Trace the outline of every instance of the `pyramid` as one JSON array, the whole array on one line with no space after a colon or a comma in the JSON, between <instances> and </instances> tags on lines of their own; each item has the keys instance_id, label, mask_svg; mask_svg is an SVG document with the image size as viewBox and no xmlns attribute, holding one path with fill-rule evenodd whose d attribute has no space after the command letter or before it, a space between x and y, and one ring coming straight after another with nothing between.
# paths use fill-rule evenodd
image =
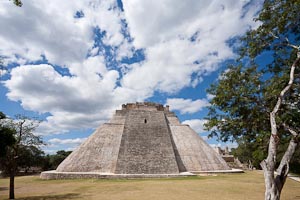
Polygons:
<instances>
[{"instance_id":1,"label":"pyramid","mask_svg":"<svg viewBox=\"0 0 300 200\"><path fill-rule=\"evenodd\" d=\"M67 174L73 177L87 175L91 177L105 175L139 175L143 176L152 175L175 175L184 172L189 172L194 173L208 171L231 170L221 156L210 147L189 125L181 124L174 112L169 112L169 106L164 106L160 104L147 102L141 103L133 103L123 104L121 110L117 110L110 121L101 125L93 134L74 151L58 166L56 170L51 173L42 173L41 178L64 178Z\"/></svg>"}]
</instances>

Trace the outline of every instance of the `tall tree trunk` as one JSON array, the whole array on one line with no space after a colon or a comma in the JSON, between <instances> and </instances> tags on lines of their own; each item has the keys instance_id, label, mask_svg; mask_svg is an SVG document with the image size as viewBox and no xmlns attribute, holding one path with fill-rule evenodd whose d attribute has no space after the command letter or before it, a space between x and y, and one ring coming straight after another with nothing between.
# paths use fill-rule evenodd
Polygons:
<instances>
[{"instance_id":1,"label":"tall tree trunk","mask_svg":"<svg viewBox=\"0 0 300 200\"><path fill-rule=\"evenodd\" d=\"M10 175L10 180L9 195L9 199L15 199L14 190L14 183L15 175L16 174L12 173Z\"/></svg>"},{"instance_id":2,"label":"tall tree trunk","mask_svg":"<svg viewBox=\"0 0 300 200\"><path fill-rule=\"evenodd\" d=\"M289 170L289 162L297 147L298 143L293 137L290 142L288 147L285 153L277 170L277 173L276 178L274 174L275 168L274 169L273 166L268 165L265 160L261 163L261 165L264 171L265 183L266 189L265 196L265 200L279 200L280 198L281 192L287 178L287 177ZM294 135L294 137L298 137L296 136Z\"/></svg>"},{"instance_id":3,"label":"tall tree trunk","mask_svg":"<svg viewBox=\"0 0 300 200\"><path fill-rule=\"evenodd\" d=\"M262 161L261 164L261 166L264 172L265 184L265 200L280 200L280 192L275 181L274 173L275 169L275 166L276 156L271 156L269 155L274 155L275 152L276 154L276 142L274 138L272 137L271 136L269 147L269 151L267 159ZM271 149L270 147L271 145Z\"/></svg>"},{"instance_id":4,"label":"tall tree trunk","mask_svg":"<svg viewBox=\"0 0 300 200\"><path fill-rule=\"evenodd\" d=\"M292 86L294 82L294 74L296 66L300 60L300 52L297 52L297 57L290 69L290 79L287 85L281 92L279 96L276 104L273 110L270 114L271 135L270 137L268 149L268 155L266 159L261 162L261 166L264 172L265 184L266 189L265 190L265 200L280 200L281 192L288 174L289 168L289 163L292 156L293 155L297 145L295 138L300 134L293 131L295 130L289 129L289 131L293 137L290 142L288 147L282 159L279 167L277 171L278 173L275 179L275 169L277 150L277 145L279 141L276 119L276 115L283 101L285 94L289 91Z\"/></svg>"}]
</instances>

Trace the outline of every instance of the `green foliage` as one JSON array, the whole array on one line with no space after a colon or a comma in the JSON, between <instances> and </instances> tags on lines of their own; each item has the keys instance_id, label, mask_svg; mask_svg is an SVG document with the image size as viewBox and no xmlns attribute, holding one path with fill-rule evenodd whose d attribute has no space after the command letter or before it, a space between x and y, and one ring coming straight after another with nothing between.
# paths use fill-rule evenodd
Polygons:
<instances>
[{"instance_id":1,"label":"green foliage","mask_svg":"<svg viewBox=\"0 0 300 200\"><path fill-rule=\"evenodd\" d=\"M58 166L72 151L68 151L60 150L61 151L57 151L57 153L52 155L47 155L43 157L43 167L42 165L43 170L55 170Z\"/></svg>"},{"instance_id":2,"label":"green foliage","mask_svg":"<svg viewBox=\"0 0 300 200\"><path fill-rule=\"evenodd\" d=\"M21 167L27 168L33 166L38 166L38 156L43 154L41 150L40 151L38 147L43 144L41 138L33 133L37 126L38 122L30 119L23 116L17 116L16 119L10 119L6 118L4 114L0 113L1 120L0 123L0 143L1 153L0 164L1 170L5 173L9 175L15 175Z\"/></svg>"},{"instance_id":3,"label":"green foliage","mask_svg":"<svg viewBox=\"0 0 300 200\"><path fill-rule=\"evenodd\" d=\"M2 112L0 110L0 120L3 119L7 118L6 117L6 115Z\"/></svg>"},{"instance_id":4,"label":"green foliage","mask_svg":"<svg viewBox=\"0 0 300 200\"><path fill-rule=\"evenodd\" d=\"M0 112L0 164L0 168L4 173L6 175L17 174L20 169L27 171L32 167L40 167L44 170L56 169L59 164L72 152L70 151L66 151L62 150L53 155L47 155L38 147L43 144L43 142L40 137L33 134L38 122L36 120L32 120L26 117L18 115L15 120L7 119L4 113Z\"/></svg>"},{"instance_id":5,"label":"green foliage","mask_svg":"<svg viewBox=\"0 0 300 200\"><path fill-rule=\"evenodd\" d=\"M14 137L15 131L6 127L1 127L0 130L0 156L1 158L5 156L7 151L7 148L12 146L16 141Z\"/></svg>"},{"instance_id":6,"label":"green foliage","mask_svg":"<svg viewBox=\"0 0 300 200\"><path fill-rule=\"evenodd\" d=\"M274 50L274 58L278 56L281 57L284 52L291 52L286 47L289 42L293 44L300 40L300 29L299 25L300 17L299 11L300 7L300 0L265 0L264 3L263 8L259 15L255 20L262 24L255 30L248 31L246 36L241 39L245 44L243 48L241 48L241 56L250 56L251 58L255 58L265 51L269 51Z\"/></svg>"},{"instance_id":7,"label":"green foliage","mask_svg":"<svg viewBox=\"0 0 300 200\"><path fill-rule=\"evenodd\" d=\"M13 0L13 2L16 6L21 7L22 7L23 4L21 0ZM10 0L10 1L11 1L12 0Z\"/></svg>"},{"instance_id":8,"label":"green foliage","mask_svg":"<svg viewBox=\"0 0 300 200\"><path fill-rule=\"evenodd\" d=\"M44 152L38 148L34 146L29 146L25 148L23 147L20 148L19 152L18 167L24 169L26 173L29 170L33 167L42 167Z\"/></svg>"},{"instance_id":9,"label":"green foliage","mask_svg":"<svg viewBox=\"0 0 300 200\"><path fill-rule=\"evenodd\" d=\"M5 127L1 122L0 125L0 158L6 157L5 156L7 152L7 149L13 145L16 141L14 137L15 131L14 129L9 129L11 128ZM4 113L0 112L0 120L4 120L6 117Z\"/></svg>"},{"instance_id":10,"label":"green foliage","mask_svg":"<svg viewBox=\"0 0 300 200\"><path fill-rule=\"evenodd\" d=\"M300 164L300 147L298 144L298 148L297 148L293 157L290 162L290 171L295 173L300 174L300 166L299 168Z\"/></svg>"},{"instance_id":11,"label":"green foliage","mask_svg":"<svg viewBox=\"0 0 300 200\"><path fill-rule=\"evenodd\" d=\"M50 160L52 165L53 170L54 169L56 169L61 162L71 153L71 151L67 151L61 150L62 151L58 151L54 156L53 154Z\"/></svg>"},{"instance_id":12,"label":"green foliage","mask_svg":"<svg viewBox=\"0 0 300 200\"><path fill-rule=\"evenodd\" d=\"M255 66L244 69L242 65L237 66L231 66L220 76L222 77L217 84L213 84L208 90L209 93L215 96L211 101L211 106L209 107L208 122L205 127L211 128L215 127L218 129L212 129L211 136L219 136L219 139L223 141L234 140L238 140L241 136L246 135L248 141L254 140L259 132L266 131L264 126L260 125L268 120L268 116L264 112L266 108L263 105L263 101L261 90L262 81L260 80L261 74L257 73L257 69ZM220 132L223 134L218 134Z\"/></svg>"},{"instance_id":13,"label":"green foliage","mask_svg":"<svg viewBox=\"0 0 300 200\"><path fill-rule=\"evenodd\" d=\"M291 160L289 165L290 171L296 173L300 174L300 146L299 144ZM290 139L290 137L286 137L288 138L283 139L280 141L280 145L278 147L278 154L277 163L279 163L286 150L288 146L288 143Z\"/></svg>"},{"instance_id":14,"label":"green foliage","mask_svg":"<svg viewBox=\"0 0 300 200\"><path fill-rule=\"evenodd\" d=\"M217 136L220 141L236 141L240 145L234 152L242 161L252 160L256 165L267 156L267 150L268 140L270 136L270 128L269 115L276 103L281 90L286 86L289 80L290 67L296 58L300 43L300 0L265 0L263 7L259 15L255 20L261 24L257 29L248 31L246 35L240 38L242 45L238 52L240 56L238 60L233 64L222 74L220 79L216 82L208 89L208 93L214 95L209 108L209 112L207 117L208 123L205 125L208 130L212 130L210 136ZM284 152L290 139L288 131L284 129L283 124L299 129L300 125L300 71L299 66L296 67L294 84L291 89L286 95L276 119L278 125L279 139L278 149ZM284 153L279 154L279 161ZM294 162L300 161L296 157Z\"/></svg>"},{"instance_id":15,"label":"green foliage","mask_svg":"<svg viewBox=\"0 0 300 200\"><path fill-rule=\"evenodd\" d=\"M264 159L265 158L267 154L266 149L266 144L264 144L261 142L248 142L241 139L240 139L236 142L238 143L238 147L234 149L232 149L232 153L234 156L239 158L239 160L243 163L249 163L250 160L253 166L254 167L258 169L260 168L260 161Z\"/></svg>"}]
</instances>

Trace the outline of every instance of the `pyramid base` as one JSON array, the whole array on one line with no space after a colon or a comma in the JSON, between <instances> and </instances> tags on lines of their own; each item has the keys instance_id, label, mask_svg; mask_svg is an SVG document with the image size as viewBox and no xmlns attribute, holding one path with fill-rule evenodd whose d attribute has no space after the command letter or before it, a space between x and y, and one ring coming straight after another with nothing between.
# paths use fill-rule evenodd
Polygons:
<instances>
[{"instance_id":1,"label":"pyramid base","mask_svg":"<svg viewBox=\"0 0 300 200\"><path fill-rule=\"evenodd\" d=\"M55 170L51 170L53 171L46 171L41 173L40 176L41 179L45 179L49 180L56 179L130 179L151 178L172 178L179 177L196 176L195 174L189 173L169 174L116 174L108 173L88 172L58 172Z\"/></svg>"},{"instance_id":2,"label":"pyramid base","mask_svg":"<svg viewBox=\"0 0 300 200\"><path fill-rule=\"evenodd\" d=\"M205 171L192 171L191 173L198 175L213 174L220 174L235 173L243 173L245 172L241 169L236 169L234 168L230 170L221 170Z\"/></svg>"},{"instance_id":3,"label":"pyramid base","mask_svg":"<svg viewBox=\"0 0 300 200\"><path fill-rule=\"evenodd\" d=\"M153 178L170 178L185 177L196 176L199 174L207 174L228 173L241 173L244 171L242 170L232 169L233 170L228 170L206 171L199 171L191 173L189 172L185 172L177 174L117 174L109 173L87 172L58 172L55 170L42 172L40 175L41 180L42 179L50 180L61 179L132 179Z\"/></svg>"}]
</instances>

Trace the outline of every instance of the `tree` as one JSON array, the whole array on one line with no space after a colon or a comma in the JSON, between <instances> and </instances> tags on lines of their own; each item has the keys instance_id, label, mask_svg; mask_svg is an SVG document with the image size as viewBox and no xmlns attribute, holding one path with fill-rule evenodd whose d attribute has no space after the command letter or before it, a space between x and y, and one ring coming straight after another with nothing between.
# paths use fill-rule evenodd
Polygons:
<instances>
[{"instance_id":1,"label":"tree","mask_svg":"<svg viewBox=\"0 0 300 200\"><path fill-rule=\"evenodd\" d=\"M61 151L57 151L56 154L43 156L42 163L41 161L42 166L41 166L43 170L55 170L58 166L66 157L72 153L72 151L68 151L60 150Z\"/></svg>"},{"instance_id":2,"label":"tree","mask_svg":"<svg viewBox=\"0 0 300 200\"><path fill-rule=\"evenodd\" d=\"M35 130L38 124L37 121L32 120L26 117L21 116L17 116L16 119L8 119L4 117L0 120L0 124L1 130L9 130L9 138L13 140L5 147L5 154L0 157L0 164L2 171L10 177L9 198L14 199L15 198L14 191L14 179L20 165L24 159L24 155L27 155L24 150L29 150L35 147L39 147L39 145L44 144L39 136L34 135L33 131ZM0 136L5 135L4 133Z\"/></svg>"},{"instance_id":3,"label":"tree","mask_svg":"<svg viewBox=\"0 0 300 200\"><path fill-rule=\"evenodd\" d=\"M11 129L0 124L0 158L4 157L6 154L8 147L11 147L15 142L16 141L13 135L15 134L15 131ZM4 120L6 117L4 113L0 112L0 120Z\"/></svg>"},{"instance_id":4,"label":"tree","mask_svg":"<svg viewBox=\"0 0 300 200\"><path fill-rule=\"evenodd\" d=\"M260 162L266 157L266 153L265 148L260 145L260 143L256 142L252 142L250 143L241 139L237 141L238 145L236 148L232 149L231 150L232 154L236 157L243 163L247 163L249 168L249 169L253 169L254 166L257 169L261 168L260 167Z\"/></svg>"},{"instance_id":5,"label":"tree","mask_svg":"<svg viewBox=\"0 0 300 200\"><path fill-rule=\"evenodd\" d=\"M300 0L265 0L263 7L256 21L260 21L260 25L257 29L248 31L244 37L240 38L241 46L239 52L240 58L222 74L220 80L209 88L208 92L215 96L211 101L211 105L209 109L207 128L212 131L211 136L217 135L221 141L235 140L240 141L253 147L257 144L263 154L267 157L261 161L260 165L264 172L266 190L265 195L265 199L271 200L280 199L280 195L289 171L290 162L295 151L299 143L300 119L300 72L299 68L300 58ZM281 155L281 157L278 157L278 150L283 150L284 146L288 146ZM274 173L277 166L277 174L275 177Z\"/></svg>"},{"instance_id":6,"label":"tree","mask_svg":"<svg viewBox=\"0 0 300 200\"><path fill-rule=\"evenodd\" d=\"M13 2L16 6L21 7L22 7L23 4L21 0L13 0ZM10 1L11 1L12 0L10 0Z\"/></svg>"},{"instance_id":7,"label":"tree","mask_svg":"<svg viewBox=\"0 0 300 200\"><path fill-rule=\"evenodd\" d=\"M32 167L41 167L43 166L44 156L44 152L35 146L29 146L25 148L20 148L19 158L18 162L18 166L24 170L26 174Z\"/></svg>"},{"instance_id":8,"label":"tree","mask_svg":"<svg viewBox=\"0 0 300 200\"><path fill-rule=\"evenodd\" d=\"M50 161L52 169L56 169L61 162L69 155L73 152L72 151L68 151L60 150L61 151L57 151L56 154L52 155L51 154Z\"/></svg>"}]
</instances>

